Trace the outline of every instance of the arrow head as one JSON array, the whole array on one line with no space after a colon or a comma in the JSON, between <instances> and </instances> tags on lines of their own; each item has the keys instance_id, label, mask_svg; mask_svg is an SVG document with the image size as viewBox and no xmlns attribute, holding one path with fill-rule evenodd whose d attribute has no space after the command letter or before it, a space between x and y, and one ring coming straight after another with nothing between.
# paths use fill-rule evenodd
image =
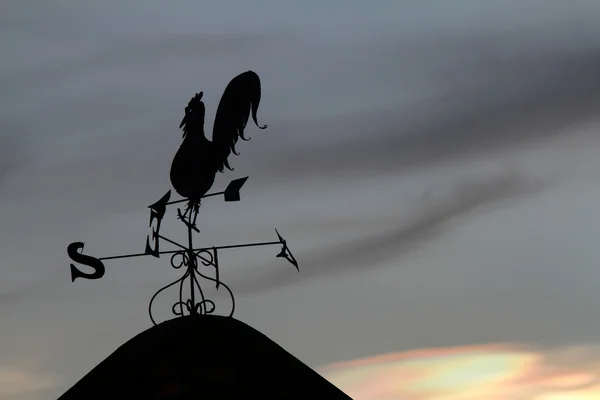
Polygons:
<instances>
[{"instance_id":1,"label":"arrow head","mask_svg":"<svg viewBox=\"0 0 600 400\"><path fill-rule=\"evenodd\" d=\"M248 177L236 179L229 183L224 192L224 198L225 202L235 202L240 200L240 189L245 183Z\"/></svg>"},{"instance_id":2,"label":"arrow head","mask_svg":"<svg viewBox=\"0 0 600 400\"><path fill-rule=\"evenodd\" d=\"M284 258L294 266L298 271L299 273L299 268L297 260L295 258L289 249L286 242L282 237L277 230L276 228L275 230L276 232L280 242L282 244L282 248L280 252L277 256L279 258Z\"/></svg>"}]
</instances>

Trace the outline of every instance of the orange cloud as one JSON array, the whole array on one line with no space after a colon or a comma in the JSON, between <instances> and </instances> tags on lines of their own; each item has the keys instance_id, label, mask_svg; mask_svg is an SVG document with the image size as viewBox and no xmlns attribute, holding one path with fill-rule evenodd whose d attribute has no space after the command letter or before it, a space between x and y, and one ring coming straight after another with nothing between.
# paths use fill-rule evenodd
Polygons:
<instances>
[{"instance_id":1,"label":"orange cloud","mask_svg":"<svg viewBox=\"0 0 600 400\"><path fill-rule=\"evenodd\" d=\"M577 400L600 399L600 350L594 346L584 346L545 350L520 345L504 344L484 345L422 350L382 355L364 359L333 364L320 369L320 373L355 400L388 400L401 398L408 400L503 400L507 399L524 400Z\"/></svg>"}]
</instances>

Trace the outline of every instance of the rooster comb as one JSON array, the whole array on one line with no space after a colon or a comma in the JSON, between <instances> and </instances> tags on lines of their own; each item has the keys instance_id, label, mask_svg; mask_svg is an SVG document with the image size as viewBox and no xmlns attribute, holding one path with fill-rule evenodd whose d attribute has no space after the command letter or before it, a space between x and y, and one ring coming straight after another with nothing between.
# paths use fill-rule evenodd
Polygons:
<instances>
[{"instance_id":1,"label":"rooster comb","mask_svg":"<svg viewBox=\"0 0 600 400\"><path fill-rule=\"evenodd\" d=\"M203 92L202 91L200 92L195 94L193 98L190 100L189 105L191 105L197 102L201 101L201 100L203 96Z\"/></svg>"}]
</instances>

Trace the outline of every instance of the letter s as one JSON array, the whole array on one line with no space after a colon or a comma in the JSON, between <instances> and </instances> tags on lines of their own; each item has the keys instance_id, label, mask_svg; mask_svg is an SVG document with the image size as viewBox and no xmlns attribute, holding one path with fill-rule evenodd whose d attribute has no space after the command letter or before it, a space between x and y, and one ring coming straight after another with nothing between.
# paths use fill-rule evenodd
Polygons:
<instances>
[{"instance_id":1,"label":"letter s","mask_svg":"<svg viewBox=\"0 0 600 400\"><path fill-rule=\"evenodd\" d=\"M67 248L67 252L69 256L74 262L89 266L94 269L94 273L85 273L79 270L74 264L70 264L71 276L72 283L77 278L82 278L94 280L102 278L105 273L105 267L101 260L91 256L85 255L79 252L84 246L84 242L73 242Z\"/></svg>"}]
</instances>

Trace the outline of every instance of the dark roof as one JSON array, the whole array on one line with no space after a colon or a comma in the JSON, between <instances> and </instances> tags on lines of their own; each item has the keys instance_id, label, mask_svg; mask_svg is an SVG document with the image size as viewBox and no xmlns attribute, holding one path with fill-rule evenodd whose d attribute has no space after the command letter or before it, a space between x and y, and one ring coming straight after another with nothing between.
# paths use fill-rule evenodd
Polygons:
<instances>
[{"instance_id":1,"label":"dark roof","mask_svg":"<svg viewBox=\"0 0 600 400\"><path fill-rule=\"evenodd\" d=\"M216 316L187 316L162 323L141 333L120 347L66 392L59 400L79 400L190 399L351 399L318 374L264 335L246 324L232 318Z\"/></svg>"}]
</instances>

